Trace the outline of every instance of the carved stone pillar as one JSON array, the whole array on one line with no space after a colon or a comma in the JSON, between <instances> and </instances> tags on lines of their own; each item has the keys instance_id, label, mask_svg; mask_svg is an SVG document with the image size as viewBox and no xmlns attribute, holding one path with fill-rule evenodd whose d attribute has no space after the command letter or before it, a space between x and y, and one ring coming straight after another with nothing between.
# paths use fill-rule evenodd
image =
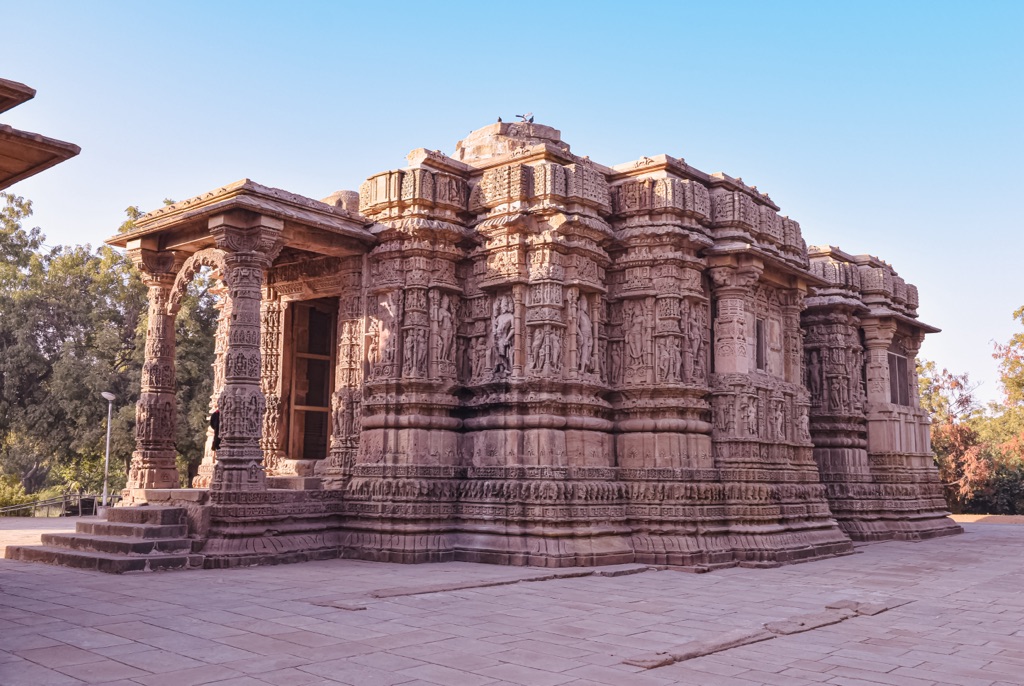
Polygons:
<instances>
[{"instance_id":1,"label":"carved stone pillar","mask_svg":"<svg viewBox=\"0 0 1024 686\"><path fill-rule=\"evenodd\" d=\"M919 378L917 372L917 357L921 346L924 341L925 334L920 331L916 331L913 335L907 336L904 340L904 345L908 358L909 390L909 397L912 407L920 409Z\"/></svg>"},{"instance_id":2,"label":"carved stone pillar","mask_svg":"<svg viewBox=\"0 0 1024 686\"><path fill-rule=\"evenodd\" d=\"M218 400L224 384L224 365L227 348L228 330L231 314L230 301L228 297L229 290L222 280L209 291L216 299L215 308L219 311L215 336L213 372L214 378L209 408L211 414L218 410ZM210 488L216 457L213 447L214 431L211 426L207 431L207 437L203 458L192 484L192 488ZM214 277L222 279L223 275L215 272Z\"/></svg>"},{"instance_id":3,"label":"carved stone pillar","mask_svg":"<svg viewBox=\"0 0 1024 686\"><path fill-rule=\"evenodd\" d=\"M403 361L401 369L403 379L424 379L427 375L429 329L430 331L428 291L427 287L410 287L405 292L405 308L401 328Z\"/></svg>"},{"instance_id":4,"label":"carved stone pillar","mask_svg":"<svg viewBox=\"0 0 1024 686\"><path fill-rule=\"evenodd\" d=\"M221 440L211 486L211 491L261 491L266 489L265 473L262 464L263 453L260 446L266 402L261 386L261 311L262 289L266 272L280 248L283 222L272 218L238 212L216 216L210 220L210 230L219 248L225 252L224 259L232 311L225 357L225 383L218 400Z\"/></svg>"},{"instance_id":5,"label":"carved stone pillar","mask_svg":"<svg viewBox=\"0 0 1024 686\"><path fill-rule=\"evenodd\" d=\"M524 375L524 353L525 349L523 320L524 316L524 303L526 287L524 284L517 284L512 287L513 310L514 314L513 327L514 332L512 350L512 378L521 379ZM560 365L560 355L558 360L555 364Z\"/></svg>"},{"instance_id":6,"label":"carved stone pillar","mask_svg":"<svg viewBox=\"0 0 1024 686\"><path fill-rule=\"evenodd\" d=\"M342 488L350 477L359 445L362 421L363 346L364 341L362 281L360 272L349 275L351 290L339 296L337 331L338 343L334 393L331 399L332 416L330 450L329 460L317 465L316 473L324 479L325 488L334 489Z\"/></svg>"},{"instance_id":7,"label":"carved stone pillar","mask_svg":"<svg viewBox=\"0 0 1024 686\"><path fill-rule=\"evenodd\" d=\"M803 383L803 335L801 327L801 313L804 308L805 293L799 290L792 290L783 294L781 301L781 307L783 315L784 347L784 378L786 382L799 385Z\"/></svg>"},{"instance_id":8,"label":"carved stone pillar","mask_svg":"<svg viewBox=\"0 0 1024 686\"><path fill-rule=\"evenodd\" d=\"M869 411L877 409L890 403L890 385L888 359L888 351L896 331L896 323L891 320L863 321L862 327L865 336L866 356L867 394L867 403Z\"/></svg>"},{"instance_id":9,"label":"carved stone pillar","mask_svg":"<svg viewBox=\"0 0 1024 686\"><path fill-rule=\"evenodd\" d=\"M756 283L761 273L761 268L752 264L740 267L732 266L719 266L711 268L709 272L714 284L714 299L716 303L716 313L714 330L715 372L719 374L745 374L751 371L751 356L748 347L748 340L746 302L749 295L749 287Z\"/></svg>"},{"instance_id":10,"label":"carved stone pillar","mask_svg":"<svg viewBox=\"0 0 1024 686\"><path fill-rule=\"evenodd\" d=\"M175 316L168 313L168 304L175 277L182 264L179 256L171 252L160 252L130 245L128 255L143 274L143 279L148 288L148 320L144 362L141 379L141 393L136 408L136 449L133 453L125 496L126 503L134 502L136 498L133 494L137 489L176 488L180 485L175 460L176 405L175 386Z\"/></svg>"},{"instance_id":11,"label":"carved stone pillar","mask_svg":"<svg viewBox=\"0 0 1024 686\"><path fill-rule=\"evenodd\" d=\"M266 289L261 304L261 362L260 385L266 399L266 409L263 419L260 446L263 451L265 469L268 474L274 474L284 453L281 443L283 389L282 385L284 322L287 303L282 301L270 289Z\"/></svg>"}]
</instances>

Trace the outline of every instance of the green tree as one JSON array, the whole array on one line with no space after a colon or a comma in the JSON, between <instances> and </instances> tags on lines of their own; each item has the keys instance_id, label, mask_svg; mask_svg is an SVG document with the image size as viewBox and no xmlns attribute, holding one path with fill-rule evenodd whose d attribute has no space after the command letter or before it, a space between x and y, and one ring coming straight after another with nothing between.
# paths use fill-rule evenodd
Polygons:
<instances>
[{"instance_id":1,"label":"green tree","mask_svg":"<svg viewBox=\"0 0 1024 686\"><path fill-rule=\"evenodd\" d=\"M918 365L919 387L921 406L929 412L932 421L931 432L932 449L945 491L947 502L953 512L963 512L978 489L986 486L991 474L991 467L989 457L979 439L978 433L972 421L979 409L973 394L977 386L971 383L967 374L955 374L944 368L940 371L933 361L920 361Z\"/></svg>"},{"instance_id":2,"label":"green tree","mask_svg":"<svg viewBox=\"0 0 1024 686\"><path fill-rule=\"evenodd\" d=\"M179 472L186 487L197 473L204 451L207 428L209 424L209 408L213 385L213 370L215 337L219 312L215 307L215 299L211 291L217 283L205 268L197 275L187 291L176 321L176 372L178 415L176 446L179 457Z\"/></svg>"},{"instance_id":3,"label":"green tree","mask_svg":"<svg viewBox=\"0 0 1024 686\"><path fill-rule=\"evenodd\" d=\"M93 250L88 245L48 248L39 229L24 229L24 222L31 214L31 202L3 193L0 214L0 473L16 478L25 493L32 494L50 484L90 490L101 489L107 406L99 394L106 390L118 396L112 427L112 457L122 459L125 469L111 468L112 488L121 488L134 443L135 404L138 399L146 323L146 289L136 269L124 255L106 246ZM201 458L206 415L212 382L213 340L217 319L208 275L202 275L190 288L177 321L178 355L179 449L189 467ZM121 231L131 230L142 213L137 207L129 207Z\"/></svg>"},{"instance_id":4,"label":"green tree","mask_svg":"<svg viewBox=\"0 0 1024 686\"><path fill-rule=\"evenodd\" d=\"M1019 332L1011 336L1009 343L1003 344L996 343L993 356L998 362L1000 377L1000 381L1004 391L1007 406L1019 406L1024 405L1024 332ZM1013 318L1024 325L1024 306L1013 312Z\"/></svg>"}]
</instances>

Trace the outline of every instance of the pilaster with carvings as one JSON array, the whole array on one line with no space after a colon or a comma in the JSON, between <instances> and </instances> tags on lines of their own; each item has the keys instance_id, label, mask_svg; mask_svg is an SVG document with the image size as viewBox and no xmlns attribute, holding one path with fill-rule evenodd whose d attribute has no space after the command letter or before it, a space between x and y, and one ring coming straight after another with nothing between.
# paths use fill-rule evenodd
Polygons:
<instances>
[{"instance_id":1,"label":"pilaster with carvings","mask_svg":"<svg viewBox=\"0 0 1024 686\"><path fill-rule=\"evenodd\" d=\"M218 311L217 324L214 341L213 384L209 408L211 415L218 410L218 400L224 385L225 357L227 350L229 324L231 317L231 301L227 296L230 291L219 277L209 293L215 298L214 308ZM215 432L211 426L207 431L207 439L205 443L203 459L192 482L192 488L209 488L212 481L216 455L213 447Z\"/></svg>"},{"instance_id":2,"label":"pilaster with carvings","mask_svg":"<svg viewBox=\"0 0 1024 686\"><path fill-rule=\"evenodd\" d=\"M126 490L126 500L133 500L132 491L139 488L178 488L178 472L175 463L174 437L177 425L177 401L175 397L174 340L174 314L168 312L168 305L175 275L181 266L181 257L174 253L137 248L128 250L129 256L142 273L142 279L148 290L148 316L145 334L145 360L142 367L141 393L135 407L135 451L132 455Z\"/></svg>"},{"instance_id":3,"label":"pilaster with carvings","mask_svg":"<svg viewBox=\"0 0 1024 686\"><path fill-rule=\"evenodd\" d=\"M177 253L129 246L128 255L141 272L148 291L148 314L144 362L141 378L141 394L136 406L136 449L132 457L125 494L128 502L135 500L133 492L138 489L157 488L162 489L179 487L179 477L175 462L176 403L175 388L175 313L169 310L170 298L177 274L183 263L183 256Z\"/></svg>"},{"instance_id":4,"label":"pilaster with carvings","mask_svg":"<svg viewBox=\"0 0 1024 686\"><path fill-rule=\"evenodd\" d=\"M273 475L277 473L280 461L285 455L283 440L283 381L285 319L287 304L270 288L264 286L260 312L261 328L261 345L260 356L261 362L260 385L266 400L266 410L263 417L260 446L263 451L264 467L267 473Z\"/></svg>"},{"instance_id":5,"label":"pilaster with carvings","mask_svg":"<svg viewBox=\"0 0 1024 686\"><path fill-rule=\"evenodd\" d=\"M888 355L897 327L893 319L866 319L861 324L864 335L864 344L866 348L866 399L869 410L881 409L890 404L890 385Z\"/></svg>"},{"instance_id":6,"label":"pilaster with carvings","mask_svg":"<svg viewBox=\"0 0 1024 686\"><path fill-rule=\"evenodd\" d=\"M209 230L223 254L232 311L228 332L224 387L218 398L221 441L210 489L216 492L262 491L266 488L261 444L266 408L266 398L261 387L261 301L266 272L281 249L283 222L269 217L240 212L233 212L216 216L209 221Z\"/></svg>"}]
</instances>

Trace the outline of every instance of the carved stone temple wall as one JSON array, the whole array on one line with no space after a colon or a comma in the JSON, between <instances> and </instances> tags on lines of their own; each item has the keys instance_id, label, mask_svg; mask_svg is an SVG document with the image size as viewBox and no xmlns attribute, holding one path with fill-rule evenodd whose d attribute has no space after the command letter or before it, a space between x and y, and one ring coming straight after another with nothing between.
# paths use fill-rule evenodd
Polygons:
<instances>
[{"instance_id":1,"label":"carved stone temple wall","mask_svg":"<svg viewBox=\"0 0 1024 686\"><path fill-rule=\"evenodd\" d=\"M423 148L410 153L407 167L374 175L355 193L344 190L321 202L244 181L148 215L134 233L111 240L132 250L150 285L151 310L139 440L129 491L132 502L152 501L173 475L173 415L160 414L173 394L173 293L201 265L215 267L224 282L213 407L221 410L221 450L208 454L195 485L209 487L209 512L195 517L214 565L341 555L402 562L463 560L554 566L639 562L704 568L740 564L765 566L852 552L852 540L935 536L959 531L948 518L929 448L927 415L917 405L914 357L924 335L936 330L916 320L917 291L877 258L805 246L798 223L782 215L767 195L731 176L704 173L666 154L608 168L574 153L554 128L532 123L497 123L469 134L450 156Z\"/></svg>"},{"instance_id":2,"label":"carved stone temple wall","mask_svg":"<svg viewBox=\"0 0 1024 686\"><path fill-rule=\"evenodd\" d=\"M803 315L807 384L811 394L811 426L815 456L833 513L846 533L855 540L879 540L895 537L917 538L961 532L944 514L945 499L931 453L928 413L919 406L915 357L925 334L937 330L917 321L918 292L915 286L906 283L888 264L867 255L851 256L832 246L810 248L811 270L828 284L814 289Z\"/></svg>"}]
</instances>

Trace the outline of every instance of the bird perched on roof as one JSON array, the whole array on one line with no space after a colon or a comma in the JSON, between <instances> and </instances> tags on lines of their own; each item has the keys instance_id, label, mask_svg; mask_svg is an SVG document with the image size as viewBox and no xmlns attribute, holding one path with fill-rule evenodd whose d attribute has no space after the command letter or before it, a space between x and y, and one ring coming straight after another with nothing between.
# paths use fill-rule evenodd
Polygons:
<instances>
[{"instance_id":1,"label":"bird perched on roof","mask_svg":"<svg viewBox=\"0 0 1024 686\"><path fill-rule=\"evenodd\" d=\"M534 123L534 117L532 112L529 112L524 115L514 115L521 119L523 123Z\"/></svg>"},{"instance_id":2,"label":"bird perched on roof","mask_svg":"<svg viewBox=\"0 0 1024 686\"><path fill-rule=\"evenodd\" d=\"M499 116L497 119L497 123L502 123L503 119Z\"/></svg>"}]
</instances>

